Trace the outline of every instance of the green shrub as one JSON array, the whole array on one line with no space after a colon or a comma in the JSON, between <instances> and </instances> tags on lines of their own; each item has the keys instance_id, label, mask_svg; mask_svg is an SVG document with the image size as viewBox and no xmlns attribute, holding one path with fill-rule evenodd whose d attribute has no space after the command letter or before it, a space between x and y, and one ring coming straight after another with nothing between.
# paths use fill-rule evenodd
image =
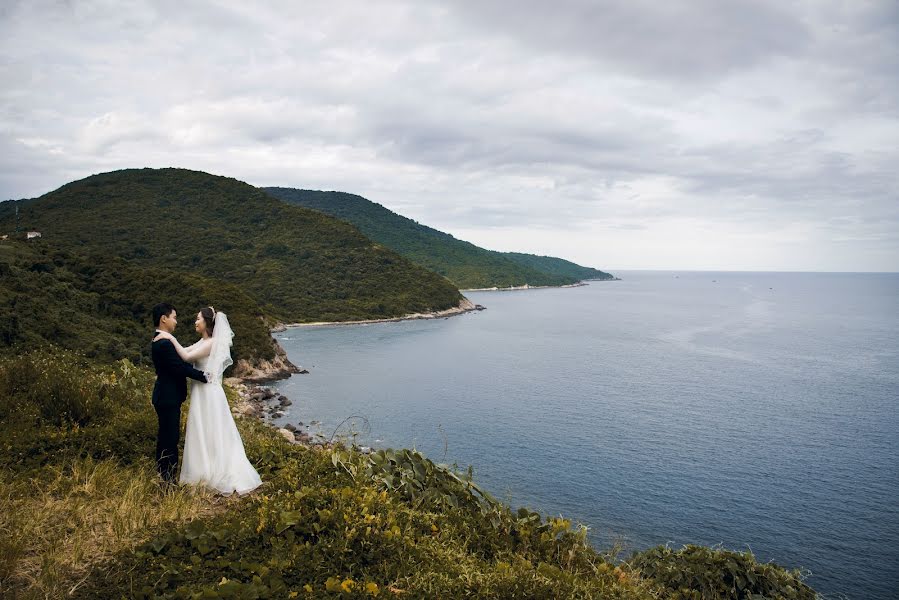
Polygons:
<instances>
[{"instance_id":1,"label":"green shrub","mask_svg":"<svg viewBox=\"0 0 899 600\"><path fill-rule=\"evenodd\" d=\"M115 368L97 366L80 354L56 348L51 348L28 352L0 361L0 420L21 422L31 421L35 424L59 426L68 425L84 426L109 420L118 405L131 400L130 387L137 382L119 380L125 372L129 378L136 376L136 372L126 358Z\"/></svg>"},{"instance_id":2,"label":"green shrub","mask_svg":"<svg viewBox=\"0 0 899 600\"><path fill-rule=\"evenodd\" d=\"M4 450L0 458L0 464L18 470L38 468L57 459L79 456L98 458L118 458L128 463L140 456L151 456L155 439L150 400L151 373L145 369L137 369L126 358L113 365L96 364L78 353L56 348L45 348L0 360L0 419L5 425L0 432L0 446Z\"/></svg>"},{"instance_id":3,"label":"green shrub","mask_svg":"<svg viewBox=\"0 0 899 600\"><path fill-rule=\"evenodd\" d=\"M629 562L631 567L640 571L643 577L652 580L664 590L669 598L680 600L716 600L720 599L751 600L770 598L789 600L814 600L816 593L803 582L799 570L788 571L774 563L759 563L751 553L724 550L692 545L688 545L676 551L662 545L634 555Z\"/></svg>"},{"instance_id":4,"label":"green shrub","mask_svg":"<svg viewBox=\"0 0 899 600\"><path fill-rule=\"evenodd\" d=\"M194 274L143 266L116 256L91 254L85 247L72 251L53 249L46 245L15 244L4 247L11 252L10 274L0 287L0 355L7 355L51 344L78 352L95 361L113 362L126 358L137 364L151 364L152 306L162 300L173 303L178 309L181 323L175 333L186 346L196 337L193 327L195 311L205 305L213 305L227 312L236 333L233 355L236 361L243 359L252 363L274 358L276 347L271 337L268 322L260 307L236 285ZM51 272L35 272L29 267L37 260L44 260L51 257L56 268Z\"/></svg>"}]
</instances>

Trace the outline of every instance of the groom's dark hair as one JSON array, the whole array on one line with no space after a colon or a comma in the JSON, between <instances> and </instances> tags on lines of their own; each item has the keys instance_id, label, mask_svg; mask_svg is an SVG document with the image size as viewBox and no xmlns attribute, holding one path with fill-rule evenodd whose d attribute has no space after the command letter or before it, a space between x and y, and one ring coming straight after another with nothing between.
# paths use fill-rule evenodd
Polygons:
<instances>
[{"instance_id":1,"label":"groom's dark hair","mask_svg":"<svg viewBox=\"0 0 899 600\"><path fill-rule=\"evenodd\" d=\"M153 315L154 327L158 327L162 316L167 316L177 309L171 304L163 302L158 304L153 307Z\"/></svg>"}]
</instances>

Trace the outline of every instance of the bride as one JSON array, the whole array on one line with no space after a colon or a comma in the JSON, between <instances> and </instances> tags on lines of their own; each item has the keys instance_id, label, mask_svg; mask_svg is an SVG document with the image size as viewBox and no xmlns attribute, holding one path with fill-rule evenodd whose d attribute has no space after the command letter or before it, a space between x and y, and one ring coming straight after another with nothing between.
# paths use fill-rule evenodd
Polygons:
<instances>
[{"instance_id":1,"label":"bride","mask_svg":"<svg viewBox=\"0 0 899 600\"><path fill-rule=\"evenodd\" d=\"M179 484L201 484L225 494L236 492L246 494L261 485L261 479L246 457L244 447L229 407L222 385L222 372L233 363L230 353L233 335L226 313L217 312L211 307L205 307L197 315L194 328L202 337L198 342L184 349L170 333L160 332L156 339L169 339L182 359L193 364L207 375L208 384L195 382L191 390L191 397L186 429L183 458Z\"/></svg>"}]
</instances>

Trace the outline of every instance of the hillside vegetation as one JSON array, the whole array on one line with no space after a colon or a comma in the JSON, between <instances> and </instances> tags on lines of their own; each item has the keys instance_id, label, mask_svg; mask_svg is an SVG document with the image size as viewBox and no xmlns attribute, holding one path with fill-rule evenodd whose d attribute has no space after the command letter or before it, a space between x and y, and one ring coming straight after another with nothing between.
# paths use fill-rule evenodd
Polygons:
<instances>
[{"instance_id":1,"label":"hillside vegetation","mask_svg":"<svg viewBox=\"0 0 899 600\"><path fill-rule=\"evenodd\" d=\"M14 240L0 243L0 355L52 344L82 352L88 357L110 361L126 358L137 364L149 363L152 332L151 310L153 305L164 299L178 308L179 323L176 335L183 341L196 339L193 324L197 309L207 305L226 307L235 330L234 355L253 363L274 358L277 350L269 331L271 322L252 299L237 285L182 271L140 266L116 256L95 256L74 250L59 250L46 239Z\"/></svg>"},{"instance_id":2,"label":"hillside vegetation","mask_svg":"<svg viewBox=\"0 0 899 600\"><path fill-rule=\"evenodd\" d=\"M284 321L346 320L398 316L409 313L444 309L457 305L462 296L449 282L361 235L355 227L316 211L288 205L241 181L182 169L139 169L105 173L74 182L33 200L0 203L0 231L13 231L15 205L19 205L22 228L39 230L52 248L88 256L102 268L105 260L120 257L137 266L174 271L234 284L258 304L265 315Z\"/></svg>"},{"instance_id":3,"label":"hillside vegetation","mask_svg":"<svg viewBox=\"0 0 899 600\"><path fill-rule=\"evenodd\" d=\"M568 277L581 281L586 280L604 280L615 279L611 274L592 268L583 266L557 257L541 256L531 254L510 252L504 252L501 254L521 264L538 270Z\"/></svg>"},{"instance_id":4,"label":"hillside vegetation","mask_svg":"<svg viewBox=\"0 0 899 600\"><path fill-rule=\"evenodd\" d=\"M505 253L487 250L397 214L378 204L356 195L340 192L313 191L279 187L262 188L271 195L288 203L320 211L351 223L367 236L414 262L446 277L461 289L518 286L528 284L532 286L547 285L553 286L571 284L584 279L612 279L613 275L594 269L580 266L562 259L517 253Z\"/></svg>"}]
</instances>

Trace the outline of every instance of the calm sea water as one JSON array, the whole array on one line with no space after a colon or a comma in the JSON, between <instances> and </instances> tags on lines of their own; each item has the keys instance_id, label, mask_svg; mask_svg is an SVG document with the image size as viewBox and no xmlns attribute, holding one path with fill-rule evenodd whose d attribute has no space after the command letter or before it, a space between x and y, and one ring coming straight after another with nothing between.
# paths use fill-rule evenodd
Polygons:
<instances>
[{"instance_id":1,"label":"calm sea water","mask_svg":"<svg viewBox=\"0 0 899 600\"><path fill-rule=\"evenodd\" d=\"M598 282L580 288L466 294L488 310L448 319L368 325L291 329L278 336L292 360L311 371L276 385L295 402L281 422L320 420L316 430L328 437L346 416L364 415L371 430L356 442L377 447L416 447L436 461L474 466L477 481L509 503L565 516L589 525L593 541L602 548L621 541L629 551L664 543L717 545L738 550L750 549L761 559L812 571L807 581L822 593L857 598L896 598L899 584L899 274L722 273L623 272L618 282ZM345 423L338 433L349 434L352 423Z\"/></svg>"}]
</instances>

